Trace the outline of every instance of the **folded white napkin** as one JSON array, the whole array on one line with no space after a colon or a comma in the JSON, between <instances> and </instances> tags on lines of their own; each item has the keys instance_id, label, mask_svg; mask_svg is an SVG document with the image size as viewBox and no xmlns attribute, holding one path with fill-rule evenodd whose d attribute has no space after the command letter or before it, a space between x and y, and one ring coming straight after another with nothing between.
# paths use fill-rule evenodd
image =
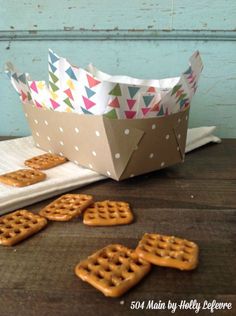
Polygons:
<instances>
[{"instance_id":1,"label":"folded white napkin","mask_svg":"<svg viewBox=\"0 0 236 316\"><path fill-rule=\"evenodd\" d=\"M29 205L56 195L61 194L72 189L81 187L91 183L105 178L104 176L100 175L95 172L76 165L71 161L53 168L44 171L47 175L47 179L31 186L21 187L13 187L2 184L0 184L0 215L8 212L12 210L21 208L27 205ZM12 140L4 141L0 142L0 174L16 170L21 168L25 168L24 163L25 160L37 155L44 154L45 152L35 147L33 141L32 137L25 137Z\"/></svg>"},{"instance_id":2,"label":"folded white napkin","mask_svg":"<svg viewBox=\"0 0 236 316\"><path fill-rule=\"evenodd\" d=\"M213 135L214 131L216 130L216 126L212 126L208 127L200 127L196 128L188 129L187 134L187 139L186 144L185 153L187 153L210 142L219 143L221 142L221 139L218 137Z\"/></svg>"},{"instance_id":3,"label":"folded white napkin","mask_svg":"<svg viewBox=\"0 0 236 316\"><path fill-rule=\"evenodd\" d=\"M27 187L17 188L5 185L0 183L0 215L12 211L48 198L71 190L105 178L104 176L100 175L95 172L76 165L71 162L67 162L67 163L45 171L47 175L47 180ZM12 140L4 141L0 142L0 174L16 170L24 167L24 161L30 158L44 153L45 152L35 147L33 141L32 137L25 137ZM192 150L209 142L220 142L219 138L212 135L212 134L216 127L201 127L188 130L186 152Z\"/></svg>"}]
</instances>

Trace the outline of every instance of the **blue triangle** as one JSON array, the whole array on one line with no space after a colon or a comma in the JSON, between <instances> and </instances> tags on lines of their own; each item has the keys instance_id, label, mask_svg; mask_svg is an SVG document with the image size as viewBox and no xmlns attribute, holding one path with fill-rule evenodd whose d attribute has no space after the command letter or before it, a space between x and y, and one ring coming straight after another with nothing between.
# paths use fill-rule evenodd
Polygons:
<instances>
[{"instance_id":1,"label":"blue triangle","mask_svg":"<svg viewBox=\"0 0 236 316\"><path fill-rule=\"evenodd\" d=\"M58 61L59 59L59 57L50 50L49 51L49 55L52 63L54 63Z\"/></svg>"},{"instance_id":2,"label":"blue triangle","mask_svg":"<svg viewBox=\"0 0 236 316\"><path fill-rule=\"evenodd\" d=\"M18 80L24 83L24 84L28 83L26 82L26 78L25 74L20 74L22 75L18 76Z\"/></svg>"},{"instance_id":3,"label":"blue triangle","mask_svg":"<svg viewBox=\"0 0 236 316\"><path fill-rule=\"evenodd\" d=\"M85 85L86 93L88 98L92 97L96 92L95 92L86 86Z\"/></svg>"},{"instance_id":4,"label":"blue triangle","mask_svg":"<svg viewBox=\"0 0 236 316\"><path fill-rule=\"evenodd\" d=\"M143 98L146 108L148 106L154 97L154 95L146 95L148 96L143 96Z\"/></svg>"},{"instance_id":5,"label":"blue triangle","mask_svg":"<svg viewBox=\"0 0 236 316\"><path fill-rule=\"evenodd\" d=\"M57 69L54 65L49 62L49 66L50 66L52 72L53 72L54 74Z\"/></svg>"},{"instance_id":6,"label":"blue triangle","mask_svg":"<svg viewBox=\"0 0 236 316\"><path fill-rule=\"evenodd\" d=\"M128 88L129 92L131 98L133 98L140 88L136 87L129 86Z\"/></svg>"},{"instance_id":7,"label":"blue triangle","mask_svg":"<svg viewBox=\"0 0 236 316\"><path fill-rule=\"evenodd\" d=\"M158 116L163 116L164 115L164 111L162 105L161 108L157 115Z\"/></svg>"},{"instance_id":8,"label":"blue triangle","mask_svg":"<svg viewBox=\"0 0 236 316\"><path fill-rule=\"evenodd\" d=\"M81 106L82 111L86 114L92 114L92 113L82 107Z\"/></svg>"},{"instance_id":9,"label":"blue triangle","mask_svg":"<svg viewBox=\"0 0 236 316\"><path fill-rule=\"evenodd\" d=\"M11 76L18 82L18 78L17 73L15 73Z\"/></svg>"},{"instance_id":10,"label":"blue triangle","mask_svg":"<svg viewBox=\"0 0 236 316\"><path fill-rule=\"evenodd\" d=\"M192 70L190 66L184 73L184 74L188 75L186 74L191 74L192 72Z\"/></svg>"},{"instance_id":11,"label":"blue triangle","mask_svg":"<svg viewBox=\"0 0 236 316\"><path fill-rule=\"evenodd\" d=\"M69 67L66 71L66 72L69 76L71 79L77 80L77 79L71 67Z\"/></svg>"}]
</instances>

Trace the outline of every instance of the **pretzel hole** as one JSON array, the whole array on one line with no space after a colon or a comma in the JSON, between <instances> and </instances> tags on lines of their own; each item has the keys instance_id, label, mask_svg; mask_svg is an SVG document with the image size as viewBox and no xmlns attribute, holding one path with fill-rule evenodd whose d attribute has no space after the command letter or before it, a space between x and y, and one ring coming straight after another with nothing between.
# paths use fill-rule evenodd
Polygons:
<instances>
[{"instance_id":1,"label":"pretzel hole","mask_svg":"<svg viewBox=\"0 0 236 316\"><path fill-rule=\"evenodd\" d=\"M184 256L182 258L183 263L184 262L189 262L192 261L188 258Z\"/></svg>"},{"instance_id":2,"label":"pretzel hole","mask_svg":"<svg viewBox=\"0 0 236 316\"><path fill-rule=\"evenodd\" d=\"M9 225L4 226L8 229L13 228L11 227L13 226Z\"/></svg>"},{"instance_id":3,"label":"pretzel hole","mask_svg":"<svg viewBox=\"0 0 236 316\"><path fill-rule=\"evenodd\" d=\"M153 240L153 241L157 239L153 236L151 235L150 235L146 238Z\"/></svg>"},{"instance_id":4,"label":"pretzel hole","mask_svg":"<svg viewBox=\"0 0 236 316\"><path fill-rule=\"evenodd\" d=\"M163 245L159 244L158 247L159 249L163 249L163 250L167 248Z\"/></svg>"},{"instance_id":5,"label":"pretzel hole","mask_svg":"<svg viewBox=\"0 0 236 316\"><path fill-rule=\"evenodd\" d=\"M107 211L101 209L99 210L97 211L102 214L106 212Z\"/></svg>"},{"instance_id":6,"label":"pretzel hole","mask_svg":"<svg viewBox=\"0 0 236 316\"><path fill-rule=\"evenodd\" d=\"M17 220L16 222L15 220L15 224L21 224L21 221Z\"/></svg>"},{"instance_id":7,"label":"pretzel hole","mask_svg":"<svg viewBox=\"0 0 236 316\"><path fill-rule=\"evenodd\" d=\"M26 229L30 228L31 227L27 224L26 224L22 226Z\"/></svg>"},{"instance_id":8,"label":"pretzel hole","mask_svg":"<svg viewBox=\"0 0 236 316\"><path fill-rule=\"evenodd\" d=\"M21 232L20 229L14 229L14 231L17 235L18 234Z\"/></svg>"},{"instance_id":9,"label":"pretzel hole","mask_svg":"<svg viewBox=\"0 0 236 316\"><path fill-rule=\"evenodd\" d=\"M112 271L110 267L109 266L106 266L102 268L105 270L103 271L110 272Z\"/></svg>"},{"instance_id":10,"label":"pretzel hole","mask_svg":"<svg viewBox=\"0 0 236 316\"><path fill-rule=\"evenodd\" d=\"M4 237L7 239L11 238L10 234L7 233L7 235L6 233Z\"/></svg>"},{"instance_id":11,"label":"pretzel hole","mask_svg":"<svg viewBox=\"0 0 236 316\"><path fill-rule=\"evenodd\" d=\"M127 270L128 273L133 273L134 271L132 267L130 265L129 268Z\"/></svg>"}]
</instances>

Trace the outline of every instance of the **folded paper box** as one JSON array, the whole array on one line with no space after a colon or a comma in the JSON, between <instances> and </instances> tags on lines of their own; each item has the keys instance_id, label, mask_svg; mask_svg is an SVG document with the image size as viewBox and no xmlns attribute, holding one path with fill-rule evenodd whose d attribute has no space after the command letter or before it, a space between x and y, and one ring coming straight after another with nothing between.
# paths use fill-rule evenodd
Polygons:
<instances>
[{"instance_id":1,"label":"folded paper box","mask_svg":"<svg viewBox=\"0 0 236 316\"><path fill-rule=\"evenodd\" d=\"M70 160L84 167L89 168L116 180L120 180L163 168L183 161L184 157L190 104L191 99L197 89L197 83L202 67L200 56L197 51L190 59L190 68L178 78L166 79L167 85L164 80L147 81L153 85L137 84L138 79L130 78L130 84L126 76L123 83L121 77L119 83L111 77L106 81L101 77L106 74L102 73L94 78L92 73L85 72L86 76L94 80L89 79L87 84L83 82L84 87L90 89L89 82L97 85L101 84L101 88L93 93L99 98L89 99L88 93L79 103L84 102L85 107L79 105L81 110L75 111L75 99L70 111L53 108L53 103L51 98L42 105L37 102L37 98L32 98L32 83L34 90L38 82L30 82L26 84L28 90L23 93L29 97L22 99L22 91L18 90L23 102L23 108L34 138L36 146L46 151L64 155ZM94 113L86 107L87 99L95 104L94 108L99 105L100 112L103 106L103 114ZM76 68L72 68L74 81L81 82L79 76L76 72ZM108 92L115 89L114 96ZM112 107L111 96L115 101ZM136 99L133 95L136 91ZM132 116L129 112L135 112ZM90 97L94 96L90 92ZM129 109L124 108L128 105Z\"/></svg>"}]
</instances>

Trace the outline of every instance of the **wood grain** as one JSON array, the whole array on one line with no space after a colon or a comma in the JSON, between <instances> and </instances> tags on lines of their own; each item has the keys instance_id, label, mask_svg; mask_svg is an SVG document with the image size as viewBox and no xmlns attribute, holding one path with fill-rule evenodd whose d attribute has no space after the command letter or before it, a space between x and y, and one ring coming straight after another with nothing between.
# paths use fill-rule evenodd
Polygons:
<instances>
[{"instance_id":1,"label":"wood grain","mask_svg":"<svg viewBox=\"0 0 236 316\"><path fill-rule=\"evenodd\" d=\"M93 194L96 200L109 199L125 200L131 203L135 216L135 223L126 226L112 227L88 227L82 224L81 218L65 223L51 223L42 232L12 248L0 248L0 315L70 315L97 316L116 315L157 315L157 310L130 310L131 301L147 302L151 300L164 302L196 299L200 302L214 300L233 303L233 309L226 311L215 311L214 315L236 315L236 286L235 279L236 249L235 241L236 201L236 163L235 159L236 141L226 140L220 145L208 145L188 155L185 163L177 166L121 182L106 180L72 192ZM119 299L110 299L76 277L73 270L76 264L96 250L111 243L121 243L134 249L144 232L158 232L187 238L198 243L200 247L200 261L198 270L187 272L153 266L151 273L139 284ZM26 208L36 213L53 199L51 199ZM173 315L195 315L194 311L185 311L178 311ZM160 315L171 315L170 311L160 311ZM210 311L201 311L200 315L210 315Z\"/></svg>"}]
</instances>

